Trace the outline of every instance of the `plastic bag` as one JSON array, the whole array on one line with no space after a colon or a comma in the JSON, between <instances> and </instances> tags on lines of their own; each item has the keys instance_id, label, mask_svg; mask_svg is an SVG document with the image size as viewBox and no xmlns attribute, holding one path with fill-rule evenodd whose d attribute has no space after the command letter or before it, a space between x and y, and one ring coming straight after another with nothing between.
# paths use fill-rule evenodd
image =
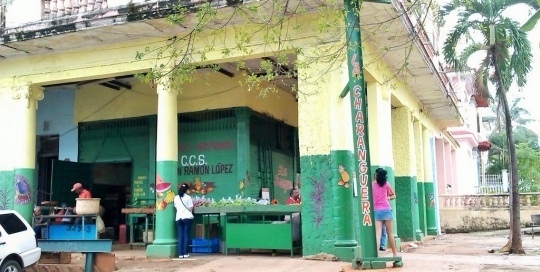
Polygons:
<instances>
[{"instance_id":1,"label":"plastic bag","mask_svg":"<svg viewBox=\"0 0 540 272\"><path fill-rule=\"evenodd\" d=\"M97 232L100 233L104 233L106 232L106 228L104 222L100 216L97 216L96 221Z\"/></svg>"}]
</instances>

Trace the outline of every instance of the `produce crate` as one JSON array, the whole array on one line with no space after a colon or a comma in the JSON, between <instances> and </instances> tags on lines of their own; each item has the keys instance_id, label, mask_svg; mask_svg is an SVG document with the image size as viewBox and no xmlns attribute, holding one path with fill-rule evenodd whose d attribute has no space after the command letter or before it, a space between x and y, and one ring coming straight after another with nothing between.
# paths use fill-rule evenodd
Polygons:
<instances>
[{"instance_id":1,"label":"produce crate","mask_svg":"<svg viewBox=\"0 0 540 272\"><path fill-rule=\"evenodd\" d=\"M194 253L214 253L219 252L220 241L219 238L210 239L198 238L194 238L196 239L192 239L192 245L191 245L193 254Z\"/></svg>"}]
</instances>

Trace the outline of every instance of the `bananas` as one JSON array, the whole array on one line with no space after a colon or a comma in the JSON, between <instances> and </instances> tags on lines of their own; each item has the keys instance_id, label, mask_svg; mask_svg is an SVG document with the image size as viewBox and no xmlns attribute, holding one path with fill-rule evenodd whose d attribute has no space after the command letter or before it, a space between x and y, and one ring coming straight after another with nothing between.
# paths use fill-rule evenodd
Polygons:
<instances>
[{"instance_id":1,"label":"bananas","mask_svg":"<svg viewBox=\"0 0 540 272\"><path fill-rule=\"evenodd\" d=\"M165 202L169 204L174 202L173 201L175 196L175 195L173 191L172 190L168 190L170 191L167 191L165 196L163 200Z\"/></svg>"}]
</instances>

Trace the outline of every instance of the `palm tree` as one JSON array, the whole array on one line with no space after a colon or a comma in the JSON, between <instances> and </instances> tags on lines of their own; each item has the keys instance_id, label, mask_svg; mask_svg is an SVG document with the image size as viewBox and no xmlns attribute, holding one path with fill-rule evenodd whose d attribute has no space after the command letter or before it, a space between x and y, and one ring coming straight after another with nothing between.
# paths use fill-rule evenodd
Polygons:
<instances>
[{"instance_id":1,"label":"palm tree","mask_svg":"<svg viewBox=\"0 0 540 272\"><path fill-rule=\"evenodd\" d=\"M487 88L489 80L496 87L495 98L501 104L505 118L505 128L510 158L510 174L511 178L510 195L510 223L511 227L509 242L500 250L520 254L524 253L522 245L520 223L520 212L518 188L518 175L515 143L513 138L510 108L506 94L507 89L514 80L520 88L526 84L526 77L531 68L532 57L530 43L525 32L521 31L517 22L502 15L504 10L517 3L526 3L530 1L494 0L452 0L440 9L439 13L441 20L456 11L457 15L457 23L444 43L443 50L444 59L458 71L470 70L466 65L471 55L480 51L484 54L479 67L475 72L475 86L479 92L487 98L491 98ZM464 49L460 53L455 49L464 45Z\"/></svg>"},{"instance_id":2,"label":"palm tree","mask_svg":"<svg viewBox=\"0 0 540 272\"><path fill-rule=\"evenodd\" d=\"M522 27L521 30L525 31L527 32L532 30L540 19L540 0L536 0L536 3L534 3L534 0L531 0L530 3L531 6L536 9L536 11L528 20Z\"/></svg>"},{"instance_id":3,"label":"palm tree","mask_svg":"<svg viewBox=\"0 0 540 272\"><path fill-rule=\"evenodd\" d=\"M523 97L519 97L512 101L509 111L510 111L510 116L512 121L519 126L524 126L536 120L529 118L530 114L528 110L520 106L520 103ZM505 129L504 120L504 110L501 103L495 103L497 104L492 104L491 109L495 114L496 116L493 120L495 123L495 128L497 133L501 133L501 131Z\"/></svg>"}]
</instances>

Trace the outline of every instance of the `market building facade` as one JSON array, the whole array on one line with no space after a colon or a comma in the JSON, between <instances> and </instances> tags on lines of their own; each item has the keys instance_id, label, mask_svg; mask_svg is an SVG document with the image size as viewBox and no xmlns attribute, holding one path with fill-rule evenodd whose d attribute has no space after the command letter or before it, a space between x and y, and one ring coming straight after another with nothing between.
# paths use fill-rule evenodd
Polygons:
<instances>
[{"instance_id":1,"label":"market building facade","mask_svg":"<svg viewBox=\"0 0 540 272\"><path fill-rule=\"evenodd\" d=\"M331 253L343 260L351 260L361 253L360 225L374 225L368 200L370 181L356 176L356 172L371 173L378 167L387 169L396 192L394 234L398 241L421 241L424 236L438 233L435 145L436 139L448 142L454 141L444 128L461 124L452 88L438 64L426 33L400 1L385 4L364 2L361 14L363 62L367 110L365 116L353 116L349 96L355 94L343 92L349 81L346 57L335 63L329 63L319 56L343 41L341 37L328 44L313 38L321 35L310 21L321 14L308 13L295 16L297 27L289 27L297 52L286 52L289 63L310 61L310 66L286 67L298 71L298 79L283 79L276 84L276 92L263 96L239 83L247 76L236 69L235 61L241 59L255 71L262 60L279 61L258 45L263 38L254 39L249 56L235 51L227 58L211 53L197 71L193 81L183 85L181 94L164 81L145 83L134 76L155 67L156 59L136 59L135 55L149 45L166 43L163 38L184 33L186 28L166 23L158 1L113 4L113 1L81 1L95 8L86 10L69 5L70 1L38 1L24 21L21 17L22 1L15 1L5 9L6 24L2 30L0 53L0 139L0 208L16 210L31 221L33 205L49 199L72 205L75 197L69 190L77 180L99 197L107 210L105 224L115 228L124 223L120 209L133 202L156 208L155 234L152 244L147 247L147 257L173 256L175 252L174 210L167 196L182 182L192 183L193 195L217 199L238 196L260 198L261 188L269 188L271 197L281 204L288 198L290 189L299 187L302 197L302 254ZM392 44L410 40L410 55L403 55L404 49L384 50ZM353 143L354 133L368 135L369 143ZM376 32L376 23L393 30L390 34ZM228 1L218 1L217 9L229 12ZM370 159L370 165L357 165L361 157ZM399 67L406 57L409 64L406 70ZM366 147L364 153L353 150L360 145ZM220 69L208 68L208 64L217 65ZM365 125L359 128L359 117ZM316 84L306 79L317 79Z\"/></svg>"}]
</instances>

